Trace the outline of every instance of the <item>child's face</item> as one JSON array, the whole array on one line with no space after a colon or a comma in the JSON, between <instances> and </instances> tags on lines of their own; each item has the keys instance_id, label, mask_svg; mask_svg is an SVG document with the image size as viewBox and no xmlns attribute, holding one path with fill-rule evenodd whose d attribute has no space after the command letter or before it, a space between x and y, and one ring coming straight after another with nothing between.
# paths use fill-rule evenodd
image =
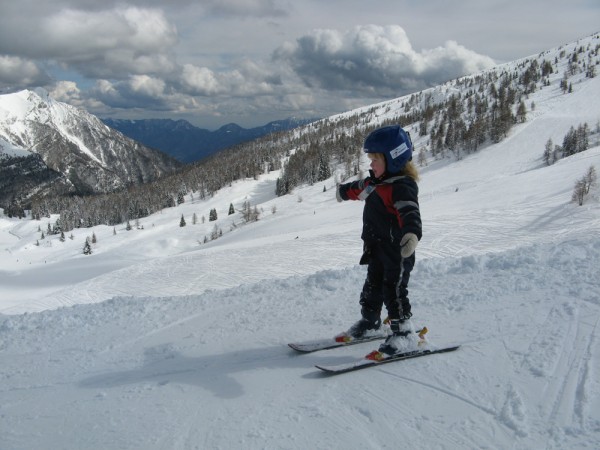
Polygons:
<instances>
[{"instance_id":1,"label":"child's face","mask_svg":"<svg viewBox=\"0 0 600 450\"><path fill-rule=\"evenodd\" d=\"M374 174L376 178L380 177L385 173L386 167L385 158L383 154L379 153L369 153L368 156L371 161L370 167Z\"/></svg>"}]
</instances>

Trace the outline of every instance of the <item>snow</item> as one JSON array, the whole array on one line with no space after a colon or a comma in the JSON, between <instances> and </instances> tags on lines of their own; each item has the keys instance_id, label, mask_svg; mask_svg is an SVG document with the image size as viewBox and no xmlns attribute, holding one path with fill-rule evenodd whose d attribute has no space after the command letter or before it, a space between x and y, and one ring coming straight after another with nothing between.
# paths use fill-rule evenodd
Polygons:
<instances>
[{"instance_id":1,"label":"snow","mask_svg":"<svg viewBox=\"0 0 600 450\"><path fill-rule=\"evenodd\" d=\"M277 172L235 183L208 199L187 196L185 203L139 221L143 229L125 230L125 226L78 229L62 244L55 235L41 241L40 234L56 217L39 221L0 218L0 449L62 448L233 449L437 448L600 449L600 205L597 189L582 207L570 202L573 185L593 165L600 170L600 146L545 167L540 159L548 137L559 143L570 127L587 121L593 129L599 118L600 76L574 85L572 95L537 94L534 118L514 128L507 140L460 160L434 162L421 170L420 196L424 229L410 286L415 325L427 325L432 345L462 344L456 352L395 363L335 377L324 376L313 365L343 363L362 357L375 346L368 344L305 355L294 354L285 343L330 336L347 328L359 315L358 297L366 271L359 264L362 203L335 201L334 178L280 198L273 196ZM226 215L231 202L238 210L246 199L262 211L259 222L242 225L240 214ZM216 207L223 236L203 244L216 223L200 220ZM83 241L94 232L98 239L91 256L82 255ZM182 213L188 226L178 227Z\"/></svg>"},{"instance_id":2,"label":"snow","mask_svg":"<svg viewBox=\"0 0 600 450\"><path fill-rule=\"evenodd\" d=\"M44 88L37 88L33 91L25 90L10 94L2 95L0 99L0 121L6 125L4 132L10 135L19 136L24 145L34 147L32 133L29 127L29 123L52 123L57 130L74 144L84 153L92 159L101 164L103 163L85 143L70 130L69 123L73 121L73 116L79 115L88 118L94 117L85 112L81 111L70 105L53 100ZM7 141L0 136L0 155L4 146L14 154L29 154L29 148L20 149L16 147L10 148L1 144Z\"/></svg>"},{"instance_id":3,"label":"snow","mask_svg":"<svg viewBox=\"0 0 600 450\"><path fill-rule=\"evenodd\" d=\"M29 156L30 153L25 150L16 147L1 137L0 138L0 158L5 156L14 157L12 156L22 157Z\"/></svg>"}]
</instances>

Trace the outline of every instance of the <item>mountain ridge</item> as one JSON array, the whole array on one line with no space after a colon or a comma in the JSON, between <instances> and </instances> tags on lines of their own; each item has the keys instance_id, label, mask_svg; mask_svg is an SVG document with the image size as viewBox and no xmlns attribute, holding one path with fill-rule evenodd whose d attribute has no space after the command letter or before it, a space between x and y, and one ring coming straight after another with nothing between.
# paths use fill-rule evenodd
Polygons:
<instances>
[{"instance_id":1,"label":"mountain ridge","mask_svg":"<svg viewBox=\"0 0 600 450\"><path fill-rule=\"evenodd\" d=\"M119 131L125 135L150 147L158 149L184 163L196 162L229 147L248 141L256 139L271 133L290 130L311 123L318 119L299 119L292 117L270 122L262 126L246 129L235 123L228 123L213 131L195 126L186 120L162 119L117 119L107 118L101 119L103 123Z\"/></svg>"}]
</instances>

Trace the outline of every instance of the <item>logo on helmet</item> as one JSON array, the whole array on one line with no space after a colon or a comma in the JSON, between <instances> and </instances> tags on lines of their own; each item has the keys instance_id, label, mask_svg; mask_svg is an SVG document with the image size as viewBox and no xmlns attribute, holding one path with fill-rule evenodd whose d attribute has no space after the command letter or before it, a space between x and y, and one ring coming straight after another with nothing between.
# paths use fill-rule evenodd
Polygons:
<instances>
[{"instance_id":1,"label":"logo on helmet","mask_svg":"<svg viewBox=\"0 0 600 450\"><path fill-rule=\"evenodd\" d=\"M390 150L390 156L394 159L398 158L400 156L406 152L410 150L406 143L402 143L401 145L394 149Z\"/></svg>"}]
</instances>

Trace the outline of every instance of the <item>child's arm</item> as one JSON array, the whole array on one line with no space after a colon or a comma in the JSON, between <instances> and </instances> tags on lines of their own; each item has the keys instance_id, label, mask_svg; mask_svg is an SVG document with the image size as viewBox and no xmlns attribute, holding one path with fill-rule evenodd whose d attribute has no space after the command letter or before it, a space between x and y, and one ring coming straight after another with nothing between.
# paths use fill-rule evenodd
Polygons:
<instances>
[{"instance_id":1,"label":"child's arm","mask_svg":"<svg viewBox=\"0 0 600 450\"><path fill-rule=\"evenodd\" d=\"M422 234L422 225L418 200L418 185L413 181L405 180L401 187L396 189L393 201L394 201L394 206L398 212L400 225L404 236L409 233L414 234L420 241Z\"/></svg>"},{"instance_id":2,"label":"child's arm","mask_svg":"<svg viewBox=\"0 0 600 450\"><path fill-rule=\"evenodd\" d=\"M371 193L375 186L371 184L368 179L363 179L365 180L360 180L349 183L338 185L336 193L336 197L339 202L347 200L364 200Z\"/></svg>"}]
</instances>

